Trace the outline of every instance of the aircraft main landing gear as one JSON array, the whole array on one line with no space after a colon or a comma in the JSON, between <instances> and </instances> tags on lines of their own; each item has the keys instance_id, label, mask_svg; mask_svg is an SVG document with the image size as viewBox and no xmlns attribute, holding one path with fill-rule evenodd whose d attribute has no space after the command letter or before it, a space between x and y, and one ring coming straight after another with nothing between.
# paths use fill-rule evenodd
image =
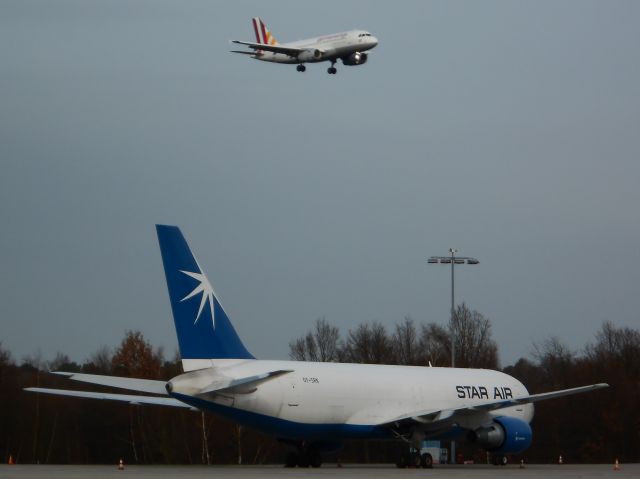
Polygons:
<instances>
[{"instance_id":1,"label":"aircraft main landing gear","mask_svg":"<svg viewBox=\"0 0 640 479\"><path fill-rule=\"evenodd\" d=\"M332 62L331 67L328 68L327 71L330 74L335 74L337 73L337 69L335 67L335 62Z\"/></svg>"},{"instance_id":2,"label":"aircraft main landing gear","mask_svg":"<svg viewBox=\"0 0 640 479\"><path fill-rule=\"evenodd\" d=\"M425 453L421 454L415 450L410 452L405 452L401 453L395 465L399 468L433 468L433 459L430 453Z\"/></svg>"},{"instance_id":3,"label":"aircraft main landing gear","mask_svg":"<svg viewBox=\"0 0 640 479\"><path fill-rule=\"evenodd\" d=\"M305 72L306 70L306 69L305 65L301 64L298 64L296 68L298 72Z\"/></svg>"},{"instance_id":4,"label":"aircraft main landing gear","mask_svg":"<svg viewBox=\"0 0 640 479\"><path fill-rule=\"evenodd\" d=\"M492 456L492 461L493 465L498 465L503 466L507 465L508 461L508 460L507 456L499 454L497 454Z\"/></svg>"}]
</instances>

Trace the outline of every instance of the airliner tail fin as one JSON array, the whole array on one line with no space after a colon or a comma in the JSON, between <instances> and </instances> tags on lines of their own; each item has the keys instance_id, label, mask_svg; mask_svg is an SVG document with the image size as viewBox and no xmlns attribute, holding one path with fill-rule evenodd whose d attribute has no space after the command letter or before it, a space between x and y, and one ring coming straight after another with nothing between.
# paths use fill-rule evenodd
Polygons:
<instances>
[{"instance_id":1,"label":"airliner tail fin","mask_svg":"<svg viewBox=\"0 0 640 479\"><path fill-rule=\"evenodd\" d=\"M179 228L175 226L156 225L158 237L181 355L184 368L185 360L202 359L255 359L242 343L217 297L207 277L195 258Z\"/></svg>"},{"instance_id":2,"label":"airliner tail fin","mask_svg":"<svg viewBox=\"0 0 640 479\"><path fill-rule=\"evenodd\" d=\"M264 22L258 17L253 17L252 22L256 38L256 42L259 43L271 45L276 45L279 43L267 28Z\"/></svg>"}]
</instances>

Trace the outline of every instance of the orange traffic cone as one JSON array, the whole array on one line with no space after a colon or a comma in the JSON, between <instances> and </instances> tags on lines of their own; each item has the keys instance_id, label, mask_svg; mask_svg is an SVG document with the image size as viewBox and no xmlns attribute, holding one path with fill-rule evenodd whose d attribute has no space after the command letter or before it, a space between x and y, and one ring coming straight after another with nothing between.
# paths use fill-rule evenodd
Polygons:
<instances>
[{"instance_id":1,"label":"orange traffic cone","mask_svg":"<svg viewBox=\"0 0 640 479\"><path fill-rule=\"evenodd\" d=\"M620 471L620 466L618 458L616 458L614 464L613 470L616 471Z\"/></svg>"},{"instance_id":2,"label":"orange traffic cone","mask_svg":"<svg viewBox=\"0 0 640 479\"><path fill-rule=\"evenodd\" d=\"M14 465L15 463L13 458L12 455L10 455L8 460L8 464L10 465Z\"/></svg>"},{"instance_id":3,"label":"orange traffic cone","mask_svg":"<svg viewBox=\"0 0 640 479\"><path fill-rule=\"evenodd\" d=\"M558 460L558 464L562 465L563 463L563 459L562 455L560 455Z\"/></svg>"},{"instance_id":4,"label":"orange traffic cone","mask_svg":"<svg viewBox=\"0 0 640 479\"><path fill-rule=\"evenodd\" d=\"M124 470L124 463L122 457L119 461L118 468L118 470Z\"/></svg>"}]
</instances>

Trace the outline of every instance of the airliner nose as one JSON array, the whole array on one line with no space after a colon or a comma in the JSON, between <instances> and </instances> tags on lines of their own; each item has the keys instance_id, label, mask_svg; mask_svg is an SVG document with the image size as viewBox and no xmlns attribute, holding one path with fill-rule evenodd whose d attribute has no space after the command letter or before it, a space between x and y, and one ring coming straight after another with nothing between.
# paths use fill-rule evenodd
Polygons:
<instances>
[{"instance_id":1,"label":"airliner nose","mask_svg":"<svg viewBox=\"0 0 640 479\"><path fill-rule=\"evenodd\" d=\"M370 41L372 45L372 48L376 46L378 43L378 39L375 37L371 36Z\"/></svg>"}]
</instances>

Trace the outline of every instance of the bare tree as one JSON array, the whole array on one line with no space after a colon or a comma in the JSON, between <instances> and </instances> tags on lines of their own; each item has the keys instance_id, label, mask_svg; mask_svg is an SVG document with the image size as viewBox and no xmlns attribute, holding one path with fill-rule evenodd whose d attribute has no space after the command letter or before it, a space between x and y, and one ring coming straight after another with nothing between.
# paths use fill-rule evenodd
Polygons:
<instances>
[{"instance_id":1,"label":"bare tree","mask_svg":"<svg viewBox=\"0 0 640 479\"><path fill-rule=\"evenodd\" d=\"M455 309L453 324L449 324L454 334L456 349L456 367L463 367L488 368L497 368L498 364L497 344L491 339L491 325L490 320L486 318L480 313L474 310L470 310L464 302Z\"/></svg>"},{"instance_id":2,"label":"bare tree","mask_svg":"<svg viewBox=\"0 0 640 479\"><path fill-rule=\"evenodd\" d=\"M317 319L315 325L315 340L317 351L318 360L324 362L333 362L338 360L340 345L340 334L338 328L329 324L324 317L323 318Z\"/></svg>"},{"instance_id":3,"label":"bare tree","mask_svg":"<svg viewBox=\"0 0 640 479\"><path fill-rule=\"evenodd\" d=\"M602 323L601 329L596 334L596 341L585 348L586 356L593 361L597 363L608 363L615 362L621 364L629 372L634 372L640 374L640 331L626 327L622 328L617 328L610 320Z\"/></svg>"},{"instance_id":4,"label":"bare tree","mask_svg":"<svg viewBox=\"0 0 640 479\"><path fill-rule=\"evenodd\" d=\"M357 363L382 364L392 363L392 345L385 328L379 323L365 323L360 325L354 330L350 330L346 342L343 353L345 361Z\"/></svg>"},{"instance_id":5,"label":"bare tree","mask_svg":"<svg viewBox=\"0 0 640 479\"><path fill-rule=\"evenodd\" d=\"M406 316L401 324L396 324L395 330L392 339L395 363L402 365L414 365L418 364L418 334L414 322L410 317Z\"/></svg>"},{"instance_id":6,"label":"bare tree","mask_svg":"<svg viewBox=\"0 0 640 479\"><path fill-rule=\"evenodd\" d=\"M94 373L99 374L110 374L112 366L112 353L111 348L103 344L97 351L90 356L85 364L87 369Z\"/></svg>"},{"instance_id":7,"label":"bare tree","mask_svg":"<svg viewBox=\"0 0 640 479\"><path fill-rule=\"evenodd\" d=\"M291 359L302 361L310 361L333 362L338 361L340 356L340 334L338 328L329 324L324 317L316 319L314 332L309 332L304 336L290 342L289 347L290 350L289 355Z\"/></svg>"},{"instance_id":8,"label":"bare tree","mask_svg":"<svg viewBox=\"0 0 640 479\"><path fill-rule=\"evenodd\" d=\"M10 351L7 350L2 347L2 342L0 342L0 367L11 365L13 364Z\"/></svg>"},{"instance_id":9,"label":"bare tree","mask_svg":"<svg viewBox=\"0 0 640 479\"><path fill-rule=\"evenodd\" d=\"M542 373L545 375L547 384L556 388L564 387L571 383L572 368L574 363L575 355L558 337L552 336L540 342L533 342L533 356L537 361Z\"/></svg>"},{"instance_id":10,"label":"bare tree","mask_svg":"<svg viewBox=\"0 0 640 479\"><path fill-rule=\"evenodd\" d=\"M417 355L419 364L424 365L429 365L442 367L450 364L451 353L450 344L450 334L445 328L435 323L430 323L426 325L422 324L418 346L418 353Z\"/></svg>"},{"instance_id":11,"label":"bare tree","mask_svg":"<svg viewBox=\"0 0 640 479\"><path fill-rule=\"evenodd\" d=\"M47 361L48 370L53 371L63 370L66 371L79 371L80 367L75 363L71 361L68 355L60 352L57 352L53 360Z\"/></svg>"}]
</instances>

